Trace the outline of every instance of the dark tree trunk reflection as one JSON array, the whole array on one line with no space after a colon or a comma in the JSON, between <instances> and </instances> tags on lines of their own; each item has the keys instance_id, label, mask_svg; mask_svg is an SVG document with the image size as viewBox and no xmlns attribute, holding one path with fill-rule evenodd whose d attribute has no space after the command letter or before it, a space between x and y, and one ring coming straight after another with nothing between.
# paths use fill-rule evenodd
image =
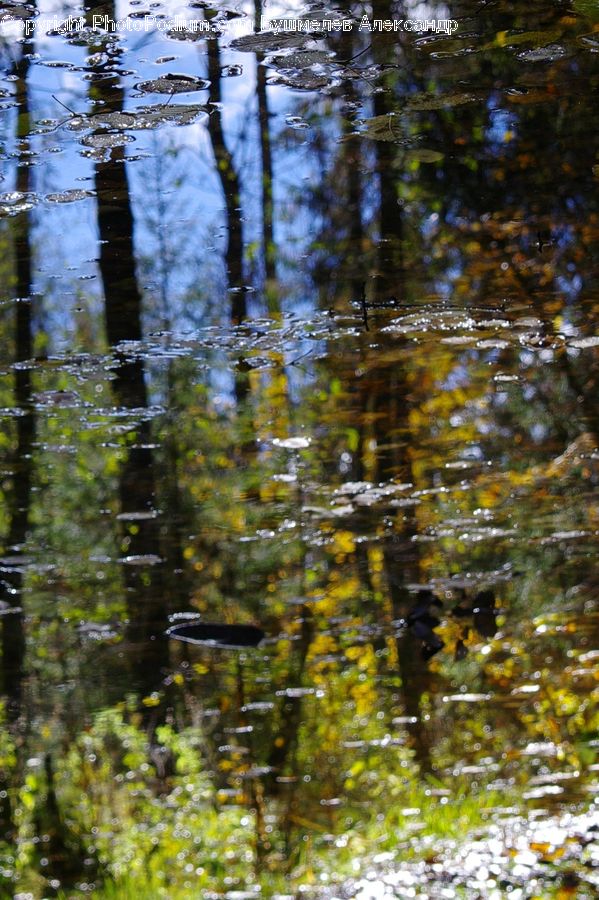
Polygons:
<instances>
[{"instance_id":1,"label":"dark tree trunk reflection","mask_svg":"<svg viewBox=\"0 0 599 900\"><path fill-rule=\"evenodd\" d=\"M279 311L276 282L276 250L274 240L273 164L272 159L272 146L270 128L270 114L268 104L266 74L263 54L256 53L256 93L258 105L258 121L262 169L261 188L262 212L262 245L264 261L265 291L268 311L275 314ZM255 30L259 30L263 7L261 0L255 0Z\"/></svg>"},{"instance_id":2,"label":"dark tree trunk reflection","mask_svg":"<svg viewBox=\"0 0 599 900\"><path fill-rule=\"evenodd\" d=\"M390 141L375 141L376 165L379 181L380 198L379 211L379 246L375 287L376 297L380 299L398 295L404 266L403 250L404 232L402 213L396 186L397 149L395 143ZM375 116L386 116L394 110L393 98L386 91L374 93L373 110ZM388 20L393 17L393 4L387 0L374 0L373 5L373 16L378 19ZM374 45L376 61L382 63L388 60L388 52L381 42L377 41Z\"/></svg>"},{"instance_id":3,"label":"dark tree trunk reflection","mask_svg":"<svg viewBox=\"0 0 599 900\"><path fill-rule=\"evenodd\" d=\"M124 151L120 146L108 151L110 159L96 163L95 170L100 248L99 264L105 299L105 319L108 342L114 348L115 364L112 386L114 399L119 409L130 411L137 424L135 430L128 435L129 440L119 474L121 547L128 619L127 638L136 647L131 655L136 689L146 693L155 690L160 681L160 672L168 663L168 644L163 634L167 626L168 603L165 597L156 494L156 466L152 445L152 433L149 418L145 366L138 347L128 351L122 344L142 340L142 300L136 277L133 237L134 225ZM99 82L92 90L96 112L119 111L123 109L124 92L115 82L117 75Z\"/></svg>"},{"instance_id":4,"label":"dark tree trunk reflection","mask_svg":"<svg viewBox=\"0 0 599 900\"><path fill-rule=\"evenodd\" d=\"M17 365L14 371L14 405L19 414L16 418L16 442L12 466L13 480L8 512L8 529L5 539L5 551L12 559L0 578L0 598L12 611L4 615L2 631L2 659L4 692L7 696L9 719L16 719L20 710L25 649L22 603L23 569L19 559L23 551L29 525L33 468L32 452L36 431L36 424L31 394L32 382L31 368ZM22 363L33 358L33 347L31 293L32 287L32 262L31 217L29 212L22 212L14 222L14 245L16 276L15 345L15 363ZM23 47L22 57L13 69L16 79L16 97L19 111L16 137L21 153L16 175L16 191L26 194L31 190L31 172L27 158L30 111L27 81L30 63L27 56L33 49L29 41Z\"/></svg>"},{"instance_id":5,"label":"dark tree trunk reflection","mask_svg":"<svg viewBox=\"0 0 599 900\"><path fill-rule=\"evenodd\" d=\"M2 631L2 686L6 701L6 719L13 735L19 728L18 721L21 715L25 654L25 640L23 598L23 552L29 526L33 469L32 452L36 434L36 423L31 394L31 368L16 366L14 370L14 406L18 414L16 418L16 439L12 461L12 489L8 497L7 521L8 527L3 543L4 554L11 558L0 575L0 600L3 606ZM32 288L32 259L31 218L26 210L15 219L13 231L16 283L14 361L22 364L33 357L33 346L31 294ZM31 188L31 172L27 159L30 107L27 81L29 69L28 54L32 52L31 41L22 46L22 56L12 69L16 80L16 99L18 106L16 137L21 153L16 173L16 192L27 193ZM15 819L8 775L3 770L0 774L0 838L10 847L16 840L18 825Z\"/></svg>"},{"instance_id":6,"label":"dark tree trunk reflection","mask_svg":"<svg viewBox=\"0 0 599 900\"><path fill-rule=\"evenodd\" d=\"M413 483L409 443L410 436L408 419L409 405L407 398L409 390L404 369L397 368L392 372L382 371L374 385L370 403L374 416L374 430L377 449L375 482L385 482L392 480L401 483ZM414 507L409 506L402 511L392 533L386 535L383 546L383 565L394 621L405 620L415 603L415 596L407 586L420 581L420 562L416 538L418 529ZM409 630L403 629L395 640L403 706L407 718L406 729L410 735L415 756L423 772L432 770L430 736L423 721L421 699L428 689L430 679L426 661L422 659L420 643Z\"/></svg>"}]
</instances>

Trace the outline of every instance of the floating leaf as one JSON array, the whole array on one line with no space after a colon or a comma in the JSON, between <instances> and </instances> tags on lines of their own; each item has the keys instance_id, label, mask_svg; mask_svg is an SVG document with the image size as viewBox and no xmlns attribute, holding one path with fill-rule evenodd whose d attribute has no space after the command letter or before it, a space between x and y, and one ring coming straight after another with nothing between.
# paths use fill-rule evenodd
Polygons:
<instances>
[{"instance_id":1,"label":"floating leaf","mask_svg":"<svg viewBox=\"0 0 599 900\"><path fill-rule=\"evenodd\" d=\"M31 209L39 202L39 197L31 192L25 193L17 191L0 194L0 218L14 216Z\"/></svg>"},{"instance_id":2,"label":"floating leaf","mask_svg":"<svg viewBox=\"0 0 599 900\"><path fill-rule=\"evenodd\" d=\"M406 107L409 111L431 110L457 106L478 101L478 97L471 93L455 92L457 93L435 94L425 93L416 95L409 98Z\"/></svg>"},{"instance_id":3,"label":"floating leaf","mask_svg":"<svg viewBox=\"0 0 599 900\"><path fill-rule=\"evenodd\" d=\"M506 93L506 98L510 103L519 104L526 104L551 101L555 100L555 96L548 93L547 91L535 89L509 89Z\"/></svg>"},{"instance_id":4,"label":"floating leaf","mask_svg":"<svg viewBox=\"0 0 599 900\"><path fill-rule=\"evenodd\" d=\"M416 161L420 163L434 163L438 162L444 158L444 154L438 151L427 148L415 148L408 151L406 155L407 160L411 162Z\"/></svg>"},{"instance_id":5,"label":"floating leaf","mask_svg":"<svg viewBox=\"0 0 599 900\"><path fill-rule=\"evenodd\" d=\"M148 565L152 566L161 563L162 559L158 555L149 553L147 554L137 554L126 556L120 560L122 563L133 566L144 566Z\"/></svg>"},{"instance_id":6,"label":"floating leaf","mask_svg":"<svg viewBox=\"0 0 599 900\"><path fill-rule=\"evenodd\" d=\"M362 134L366 137L374 140L391 141L395 141L405 137L404 131L395 112L387 114L373 117L363 120L359 124L366 127Z\"/></svg>"},{"instance_id":7,"label":"floating leaf","mask_svg":"<svg viewBox=\"0 0 599 900\"><path fill-rule=\"evenodd\" d=\"M263 53L269 51L274 51L286 48L296 48L303 47L310 38L319 37L318 33L311 34L303 33L288 33L262 32L258 34L245 35L234 40L230 43L232 48L243 52L250 52Z\"/></svg>"},{"instance_id":8,"label":"floating leaf","mask_svg":"<svg viewBox=\"0 0 599 900\"><path fill-rule=\"evenodd\" d=\"M562 34L560 30L554 30L550 31L529 31L511 34L504 32L498 32L496 44L497 43L501 46L517 46L523 44L529 44L534 47L540 48L559 40ZM494 46L490 43L489 47Z\"/></svg>"},{"instance_id":9,"label":"floating leaf","mask_svg":"<svg viewBox=\"0 0 599 900\"><path fill-rule=\"evenodd\" d=\"M85 136L80 141L85 146L92 147L96 149L110 149L122 146L135 140L133 136L125 134L111 133L98 133Z\"/></svg>"},{"instance_id":10,"label":"floating leaf","mask_svg":"<svg viewBox=\"0 0 599 900\"><path fill-rule=\"evenodd\" d=\"M83 131L93 129L105 129L125 131L132 130L147 130L165 125L185 125L195 121L200 114L207 114L205 107L198 104L187 104L173 105L160 104L141 107L131 112L123 112L101 113L90 116L77 116L69 120L65 127L71 131Z\"/></svg>"},{"instance_id":11,"label":"floating leaf","mask_svg":"<svg viewBox=\"0 0 599 900\"><path fill-rule=\"evenodd\" d=\"M266 635L259 627L248 625L237 625L215 624L195 622L183 622L168 629L166 633L170 638L190 643L210 645L217 647L234 649L248 647L256 647Z\"/></svg>"},{"instance_id":12,"label":"floating leaf","mask_svg":"<svg viewBox=\"0 0 599 900\"><path fill-rule=\"evenodd\" d=\"M442 697L444 703L455 702L464 702L468 703L483 702L489 700L492 696L491 694L477 693L465 693L450 695Z\"/></svg>"},{"instance_id":13,"label":"floating leaf","mask_svg":"<svg viewBox=\"0 0 599 900\"><path fill-rule=\"evenodd\" d=\"M98 642L105 640L112 640L118 636L118 632L112 625L104 623L88 622L81 622L77 628L78 633L83 640Z\"/></svg>"},{"instance_id":14,"label":"floating leaf","mask_svg":"<svg viewBox=\"0 0 599 900\"><path fill-rule=\"evenodd\" d=\"M208 89L210 82L195 76L183 75L167 73L155 79L138 83L134 86L143 93L175 94L198 91Z\"/></svg>"},{"instance_id":15,"label":"floating leaf","mask_svg":"<svg viewBox=\"0 0 599 900\"><path fill-rule=\"evenodd\" d=\"M553 61L564 57L568 55L566 48L560 45L554 44L550 44L543 48L535 48L518 53L518 58L530 62L538 62Z\"/></svg>"},{"instance_id":16,"label":"floating leaf","mask_svg":"<svg viewBox=\"0 0 599 900\"><path fill-rule=\"evenodd\" d=\"M54 203L69 203L74 202L94 196L94 192L81 189L72 189L57 193L52 193L45 196L46 201Z\"/></svg>"},{"instance_id":17,"label":"floating leaf","mask_svg":"<svg viewBox=\"0 0 599 900\"><path fill-rule=\"evenodd\" d=\"M189 42L198 42L207 38L207 32L195 28L187 27L176 27L167 31L166 35L169 39L173 40Z\"/></svg>"},{"instance_id":18,"label":"floating leaf","mask_svg":"<svg viewBox=\"0 0 599 900\"><path fill-rule=\"evenodd\" d=\"M582 349L592 347L599 346L599 336L588 336L590 337L585 337L573 339L568 342L568 346L574 348L578 349Z\"/></svg>"},{"instance_id":19,"label":"floating leaf","mask_svg":"<svg viewBox=\"0 0 599 900\"><path fill-rule=\"evenodd\" d=\"M314 50L312 51L303 51L290 54L286 56L275 57L270 59L269 63L281 69L299 69L308 68L315 65L330 62L331 58L330 54L325 51Z\"/></svg>"},{"instance_id":20,"label":"floating leaf","mask_svg":"<svg viewBox=\"0 0 599 900\"><path fill-rule=\"evenodd\" d=\"M579 37L578 41L584 48L593 52L599 52L599 36L596 34L590 34L588 35L584 35Z\"/></svg>"},{"instance_id":21,"label":"floating leaf","mask_svg":"<svg viewBox=\"0 0 599 900\"><path fill-rule=\"evenodd\" d=\"M310 438L298 437L291 437L286 439L279 439L277 438L273 439L273 445L286 449L305 449L309 447L311 442Z\"/></svg>"},{"instance_id":22,"label":"floating leaf","mask_svg":"<svg viewBox=\"0 0 599 900\"><path fill-rule=\"evenodd\" d=\"M272 84L282 84L296 90L302 90L315 91L328 86L332 83L332 79L325 75L313 72L309 68L305 68L299 73L286 73L276 76L268 81Z\"/></svg>"},{"instance_id":23,"label":"floating leaf","mask_svg":"<svg viewBox=\"0 0 599 900\"><path fill-rule=\"evenodd\" d=\"M157 510L152 509L148 510L125 512L119 513L116 517L117 520L122 521L142 521L156 518L158 514Z\"/></svg>"}]
</instances>

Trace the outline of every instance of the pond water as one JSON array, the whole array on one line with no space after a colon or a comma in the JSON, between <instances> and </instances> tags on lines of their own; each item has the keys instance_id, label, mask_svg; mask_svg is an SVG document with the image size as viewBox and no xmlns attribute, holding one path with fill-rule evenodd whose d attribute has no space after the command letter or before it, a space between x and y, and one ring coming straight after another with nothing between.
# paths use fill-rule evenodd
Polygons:
<instances>
[{"instance_id":1,"label":"pond water","mask_svg":"<svg viewBox=\"0 0 599 900\"><path fill-rule=\"evenodd\" d=\"M0 347L0 605L2 704L0 739L0 896L5 897L279 897L595 897L598 888L599 610L596 552L599 533L599 146L599 5L595 2L342 3L152 2L77 4L2 0L0 7Z\"/></svg>"}]
</instances>

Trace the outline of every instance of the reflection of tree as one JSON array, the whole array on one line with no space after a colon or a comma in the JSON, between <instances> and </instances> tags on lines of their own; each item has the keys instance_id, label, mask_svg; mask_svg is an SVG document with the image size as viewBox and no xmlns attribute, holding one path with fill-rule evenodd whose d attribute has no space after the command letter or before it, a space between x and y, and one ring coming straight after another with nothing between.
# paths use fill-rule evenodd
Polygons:
<instances>
[{"instance_id":1,"label":"reflection of tree","mask_svg":"<svg viewBox=\"0 0 599 900\"><path fill-rule=\"evenodd\" d=\"M363 210L362 159L362 143L357 136L350 136L354 126L355 112L359 102L359 94L352 80L348 79L341 98L342 106L341 115L344 122L344 139L341 148L337 177L342 172L346 180L346 196L344 205L349 221L346 227L347 236L344 249L344 265L347 269L350 282L352 298L356 300L360 297L365 300L365 276L366 262L364 258L365 246L365 234ZM354 29L342 33L339 55L343 60L351 60L356 52L356 33Z\"/></svg>"},{"instance_id":2,"label":"reflection of tree","mask_svg":"<svg viewBox=\"0 0 599 900\"><path fill-rule=\"evenodd\" d=\"M96 163L95 170L100 246L99 266L104 290L106 332L109 343L114 349L116 362L112 384L115 401L120 409L128 410L135 423L119 474L119 487L121 530L121 548L125 559L124 578L129 619L128 638L136 646L132 653L137 688L147 693L156 688L160 670L168 663L168 645L163 636L167 623L167 605L164 594L156 489L156 471L150 426L144 362L139 356L139 347L129 353L121 346L127 342L139 342L143 335L141 319L142 303L136 277L133 238L134 223L123 148L117 147L109 152L110 158ZM91 92L98 111L123 111L124 92L115 82L117 77L111 72L108 78L97 83Z\"/></svg>"},{"instance_id":3,"label":"reflection of tree","mask_svg":"<svg viewBox=\"0 0 599 900\"><path fill-rule=\"evenodd\" d=\"M146 322L152 316L163 331L166 346L170 348L174 324L180 317L175 301L174 273L189 270L191 261L186 252L184 242L174 239L177 210L177 202L169 204L165 186L182 177L178 167L179 149L175 146L169 147L153 132L153 150L149 178L151 186L146 192L147 201L152 193L153 209L148 202L143 211L144 217L141 227L150 230L155 243L155 252L148 252L145 259L137 253L138 271L143 279L148 273L155 286L155 295L150 297L146 286L144 293ZM162 546L167 570L164 574L165 587L171 599L171 607L183 610L188 605L191 589L191 579L182 553L186 532L191 529L190 519L191 513L180 488L181 457L183 450L178 424L183 405L181 399L188 373L172 358L166 364L163 387L165 412L163 420L162 457L160 470L161 501L169 528L168 534L162 536ZM139 230L139 214L136 214L136 222Z\"/></svg>"},{"instance_id":4,"label":"reflection of tree","mask_svg":"<svg viewBox=\"0 0 599 900\"><path fill-rule=\"evenodd\" d=\"M411 462L411 443L413 439L409 428L410 398L411 390L405 365L400 362L389 369L372 360L370 370L364 378L361 393L366 407L364 411L373 421L372 435L377 446L368 476L375 483L414 484L414 477ZM386 529L383 539L383 567L393 620L405 622L417 601L417 596L409 591L408 584L416 584L421 580L419 551L417 542L418 526L414 506L407 506L395 515L392 530ZM406 729L411 737L417 761L425 772L430 770L430 737L423 721L421 701L429 686L428 664L422 658L420 642L412 632L404 627L396 638L396 658L401 681L401 698L407 720ZM361 443L363 447L368 442L365 437Z\"/></svg>"},{"instance_id":5,"label":"reflection of tree","mask_svg":"<svg viewBox=\"0 0 599 900\"><path fill-rule=\"evenodd\" d=\"M220 181L225 203L225 219L226 241L225 261L228 287L232 294L231 316L234 322L239 323L246 317L246 297L243 288L243 231L241 209L241 193L239 177L232 154L227 145L224 134L221 109L222 100L221 89L221 61L218 37L207 40L208 77L210 81L209 103L211 107L208 122L208 129L216 164L216 171Z\"/></svg>"},{"instance_id":6,"label":"reflection of tree","mask_svg":"<svg viewBox=\"0 0 599 900\"><path fill-rule=\"evenodd\" d=\"M398 295L398 286L402 283L404 233L401 207L398 204L399 197L396 188L397 151L394 142L385 140L375 141L376 169L379 181L379 243L375 289L377 298L383 299L390 294ZM373 97L373 109L375 116L386 116L394 110L394 103L386 83L386 90L379 90ZM373 17L384 20L391 20L393 4L387 0L373 0ZM373 45L373 54L380 64L388 62L388 53L376 40Z\"/></svg>"},{"instance_id":7,"label":"reflection of tree","mask_svg":"<svg viewBox=\"0 0 599 900\"><path fill-rule=\"evenodd\" d=\"M22 710L22 684L24 671L25 643L23 599L23 552L29 526L33 472L32 451L36 433L36 423L31 394L31 370L28 365L16 365L14 371L14 406L16 413L16 435L12 464L12 487L7 499L7 530L3 543L6 556L11 557L0 576L0 600L3 604L2 635L2 688L7 701L6 712L10 733L13 733ZM25 363L33 358L32 311L31 307L32 269L31 215L25 210L13 221L13 238L16 294L14 356L15 363ZM32 41L27 41L22 47L21 58L14 64L13 73L16 80L16 101L18 105L16 135L20 155L16 171L16 191L26 195L31 189L31 171L27 160L30 107L28 87L29 55L33 51ZM7 772L4 764L0 773L0 838L15 847L17 829Z\"/></svg>"},{"instance_id":8,"label":"reflection of tree","mask_svg":"<svg viewBox=\"0 0 599 900\"><path fill-rule=\"evenodd\" d=\"M295 644L283 696L281 700L279 712L279 723L272 744L268 759L268 764L274 771L276 775L282 774L286 765L291 759L295 748L301 721L302 701L301 696L294 696L293 689L301 689L303 681L307 656L314 633L314 627L312 613L309 604L303 604L301 608L299 623L300 628L299 639Z\"/></svg>"},{"instance_id":9,"label":"reflection of tree","mask_svg":"<svg viewBox=\"0 0 599 900\"><path fill-rule=\"evenodd\" d=\"M215 35L207 41L208 77L210 81L209 103L211 107L208 122L208 130L216 163L216 170L221 186L225 202L225 224L226 240L225 263L227 274L226 285L232 297L231 306L231 316L233 323L239 324L245 319L247 312L246 294L243 282L243 234L240 181L233 156L225 140L221 109L221 62L218 39ZM247 396L249 389L248 371L241 360L235 371L235 395L238 402L242 402Z\"/></svg>"},{"instance_id":10,"label":"reflection of tree","mask_svg":"<svg viewBox=\"0 0 599 900\"><path fill-rule=\"evenodd\" d=\"M19 558L22 553L29 524L33 470L32 451L36 427L31 395L31 369L26 365L16 365L14 373L14 405L18 414L16 418L16 441L12 466L13 480L8 506L8 529L4 543L7 554L15 558L0 580L0 597L7 607L16 607L15 611L4 616L2 627L2 659L4 690L8 697L10 717L19 715L25 648L22 605L23 570ZM32 272L31 215L26 211L20 213L14 223L14 249L16 276L15 343L15 363L24 363L33 358L32 311L31 304ZM29 149L30 107L27 81L30 63L28 55L32 52L32 44L29 40L23 45L21 58L14 65L18 114L16 135L20 154L16 175L16 190L26 195L31 189L31 172L27 155Z\"/></svg>"},{"instance_id":11,"label":"reflection of tree","mask_svg":"<svg viewBox=\"0 0 599 900\"><path fill-rule=\"evenodd\" d=\"M373 415L376 446L374 482L392 480L413 484L409 427L410 391L406 367L400 363L379 373L374 366L375 380L371 387L368 405ZM404 226L397 188L397 152L393 141L375 141L376 166L379 182L379 244L375 290L376 297L382 299L392 296L405 302L404 249ZM394 531L385 537L383 550L384 568L394 620L406 620L415 601L407 585L420 582L420 560L416 539L418 528L414 507L410 506L400 514ZM419 643L409 629L403 628L396 640L397 658L401 681L402 700L407 720L406 729L411 736L416 758L423 771L431 771L430 738L423 720L421 701L429 682L427 667L421 656ZM387 90L376 92L373 101L374 116L388 116L395 108L387 85ZM392 18L392 4L386 0L377 0L373 4L373 16L384 20ZM375 42L373 53L381 64L388 61L388 55L384 48L377 53Z\"/></svg>"},{"instance_id":12,"label":"reflection of tree","mask_svg":"<svg viewBox=\"0 0 599 900\"><path fill-rule=\"evenodd\" d=\"M268 104L266 76L263 54L256 53L256 93L258 105L258 121L262 168L261 187L262 211L262 247L264 260L265 288L268 309L271 313L279 311L276 293L276 249L274 241L273 166L270 127L270 114ZM259 30L262 13L262 0L255 0L255 30Z\"/></svg>"}]
</instances>

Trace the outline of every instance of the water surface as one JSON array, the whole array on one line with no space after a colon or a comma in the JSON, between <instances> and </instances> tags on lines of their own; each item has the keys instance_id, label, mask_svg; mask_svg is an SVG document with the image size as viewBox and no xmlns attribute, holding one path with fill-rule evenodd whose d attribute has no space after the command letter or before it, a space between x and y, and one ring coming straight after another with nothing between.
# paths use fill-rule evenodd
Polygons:
<instances>
[{"instance_id":1,"label":"water surface","mask_svg":"<svg viewBox=\"0 0 599 900\"><path fill-rule=\"evenodd\" d=\"M595 897L599 625L595 557L599 532L598 133L599 6L591 0L569 3L346 4L305 6L303 18L353 20L352 28L255 33L260 16L299 15L298 9L241 2L56 5L2 3L0 262L0 595L3 722L0 737L0 877L4 896L193 897ZM360 29L364 17L375 20L456 20L451 32ZM116 31L91 28L93 14L124 20ZM167 27L177 13L212 30ZM83 17L47 34L42 19Z\"/></svg>"}]
</instances>

